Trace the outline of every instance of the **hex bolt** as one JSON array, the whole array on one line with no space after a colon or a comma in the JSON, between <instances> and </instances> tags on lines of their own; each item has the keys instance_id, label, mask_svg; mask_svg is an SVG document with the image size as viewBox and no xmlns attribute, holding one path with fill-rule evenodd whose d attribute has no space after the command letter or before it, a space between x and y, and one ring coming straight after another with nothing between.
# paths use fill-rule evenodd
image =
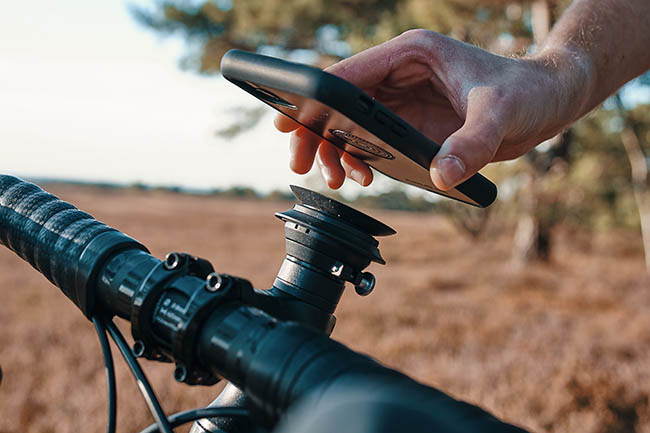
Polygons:
<instances>
[{"instance_id":1,"label":"hex bolt","mask_svg":"<svg viewBox=\"0 0 650 433\"><path fill-rule=\"evenodd\" d=\"M182 383L183 381L184 383L187 378L187 373L188 375L187 369L183 364L179 364L175 367L173 375L175 380Z\"/></svg>"},{"instance_id":2,"label":"hex bolt","mask_svg":"<svg viewBox=\"0 0 650 433\"><path fill-rule=\"evenodd\" d=\"M163 263L164 268L168 270L172 270L177 268L181 263L181 255L176 252L172 252L168 254L167 254Z\"/></svg>"},{"instance_id":3,"label":"hex bolt","mask_svg":"<svg viewBox=\"0 0 650 433\"><path fill-rule=\"evenodd\" d=\"M355 286L355 292L361 296L366 296L370 294L374 288L376 280L373 274L367 272L363 272L359 277L359 282Z\"/></svg>"},{"instance_id":4,"label":"hex bolt","mask_svg":"<svg viewBox=\"0 0 650 433\"><path fill-rule=\"evenodd\" d=\"M211 292L216 292L221 290L226 287L228 282L227 278L216 272L211 272L206 278L205 288Z\"/></svg>"},{"instance_id":5,"label":"hex bolt","mask_svg":"<svg viewBox=\"0 0 650 433\"><path fill-rule=\"evenodd\" d=\"M136 340L133 345L132 350L133 355L137 358L144 356L146 349L144 342L140 340Z\"/></svg>"}]
</instances>

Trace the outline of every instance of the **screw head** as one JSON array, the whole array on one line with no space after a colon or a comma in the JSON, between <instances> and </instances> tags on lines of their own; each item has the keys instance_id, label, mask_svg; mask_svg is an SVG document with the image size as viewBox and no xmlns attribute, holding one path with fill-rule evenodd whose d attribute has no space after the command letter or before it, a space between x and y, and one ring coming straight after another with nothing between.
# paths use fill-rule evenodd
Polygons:
<instances>
[{"instance_id":1,"label":"screw head","mask_svg":"<svg viewBox=\"0 0 650 433\"><path fill-rule=\"evenodd\" d=\"M144 342L140 340L136 340L133 345L132 350L133 355L137 358L144 356L146 349Z\"/></svg>"},{"instance_id":2,"label":"screw head","mask_svg":"<svg viewBox=\"0 0 650 433\"><path fill-rule=\"evenodd\" d=\"M172 270L177 268L181 263L181 255L175 252L170 252L172 253L167 254L163 263L164 268L168 270Z\"/></svg>"},{"instance_id":3,"label":"screw head","mask_svg":"<svg viewBox=\"0 0 650 433\"><path fill-rule=\"evenodd\" d=\"M376 279L375 279L374 275L368 272L365 272L360 275L359 282L355 286L355 292L361 296L366 296L370 294L373 290L375 286Z\"/></svg>"},{"instance_id":4,"label":"screw head","mask_svg":"<svg viewBox=\"0 0 650 433\"><path fill-rule=\"evenodd\" d=\"M182 383L183 382L187 379L187 369L184 365L180 364L179 364L175 367L173 375L175 380Z\"/></svg>"},{"instance_id":5,"label":"screw head","mask_svg":"<svg viewBox=\"0 0 650 433\"><path fill-rule=\"evenodd\" d=\"M221 290L226 287L228 282L227 278L216 272L211 272L206 278L205 288L211 292L216 292Z\"/></svg>"}]
</instances>

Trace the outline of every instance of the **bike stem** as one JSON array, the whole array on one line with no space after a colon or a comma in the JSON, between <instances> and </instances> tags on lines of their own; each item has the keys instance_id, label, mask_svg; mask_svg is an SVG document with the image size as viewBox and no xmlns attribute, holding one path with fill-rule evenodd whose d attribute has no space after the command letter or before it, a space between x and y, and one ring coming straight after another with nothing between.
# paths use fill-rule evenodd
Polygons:
<instances>
[{"instance_id":1,"label":"bike stem","mask_svg":"<svg viewBox=\"0 0 650 433\"><path fill-rule=\"evenodd\" d=\"M362 270L373 261L385 265L377 247L379 243L372 237L394 234L394 230L380 222L345 205L314 192L300 187L292 186L291 188L299 203L286 212L275 214L278 218L285 222L286 256L271 289L263 291L255 290L256 299L247 300L250 305L254 305L281 320L296 321L330 336L336 321L334 313L343 292L346 281L353 283L358 294L365 296L373 290L375 279L373 275ZM232 433L252 433L258 429L248 420L222 417L202 420L195 423L189 433L201 433L217 431ZM247 403L246 395L232 383L228 383L220 395L211 403L210 407L245 407Z\"/></svg>"}]
</instances>

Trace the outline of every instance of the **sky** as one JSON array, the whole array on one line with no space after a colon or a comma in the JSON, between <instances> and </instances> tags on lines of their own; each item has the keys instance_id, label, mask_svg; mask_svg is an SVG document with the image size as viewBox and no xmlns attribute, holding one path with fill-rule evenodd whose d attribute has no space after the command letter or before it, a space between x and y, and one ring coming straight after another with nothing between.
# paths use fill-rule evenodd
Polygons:
<instances>
[{"instance_id":1,"label":"sky","mask_svg":"<svg viewBox=\"0 0 650 433\"><path fill-rule=\"evenodd\" d=\"M177 67L185 47L181 38L160 36L138 25L129 14L126 2L116 1L95 2L77 0L39 1L7 2L0 17L0 144L3 150L0 159L0 172L28 178L45 178L176 186L209 190L237 185L251 186L262 192L277 190L288 191L288 184L320 183L314 171L306 177L292 174L288 168L288 136L274 130L270 112L252 129L230 140L219 137L214 132L231 124L236 118L234 107L258 107L259 102L218 75L203 76ZM347 194L355 195L361 188L348 181L345 188Z\"/></svg>"}]
</instances>

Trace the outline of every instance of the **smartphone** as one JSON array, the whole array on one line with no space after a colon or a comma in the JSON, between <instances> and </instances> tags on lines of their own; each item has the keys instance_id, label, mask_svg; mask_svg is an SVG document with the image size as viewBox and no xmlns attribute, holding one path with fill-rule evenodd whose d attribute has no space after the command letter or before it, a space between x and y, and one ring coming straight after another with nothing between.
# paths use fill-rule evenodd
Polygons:
<instances>
[{"instance_id":1,"label":"smartphone","mask_svg":"<svg viewBox=\"0 0 650 433\"><path fill-rule=\"evenodd\" d=\"M257 98L333 144L364 162L374 169L398 181L478 207L487 207L496 199L497 187L481 174L476 174L452 190L444 191L437 189L431 180L429 173L430 163L440 148L439 146L383 105L352 84L341 78L314 67L263 55L232 49L224 55L221 62L221 72L225 78Z\"/></svg>"}]
</instances>

